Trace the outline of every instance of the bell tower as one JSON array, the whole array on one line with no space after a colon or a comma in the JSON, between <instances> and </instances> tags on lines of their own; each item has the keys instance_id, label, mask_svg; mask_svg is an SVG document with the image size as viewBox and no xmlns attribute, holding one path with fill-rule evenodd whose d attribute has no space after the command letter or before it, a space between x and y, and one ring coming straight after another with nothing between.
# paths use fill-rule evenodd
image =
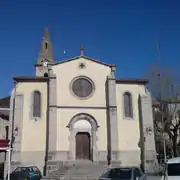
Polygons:
<instances>
[{"instance_id":1,"label":"bell tower","mask_svg":"<svg viewBox=\"0 0 180 180\"><path fill-rule=\"evenodd\" d=\"M44 32L44 34L42 42L40 48L39 57L38 55L36 66L35 64L36 68L36 76L43 76L47 77L48 75L48 65L52 65L54 63L53 50L53 46L51 42L50 35L48 28L46 28Z\"/></svg>"}]
</instances>

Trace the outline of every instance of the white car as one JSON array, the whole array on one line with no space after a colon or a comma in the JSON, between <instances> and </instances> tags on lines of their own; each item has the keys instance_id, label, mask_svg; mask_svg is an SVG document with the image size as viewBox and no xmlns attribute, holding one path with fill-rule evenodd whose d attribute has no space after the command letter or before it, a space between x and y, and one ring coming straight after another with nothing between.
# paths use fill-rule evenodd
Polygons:
<instances>
[{"instance_id":1,"label":"white car","mask_svg":"<svg viewBox=\"0 0 180 180\"><path fill-rule=\"evenodd\" d=\"M161 180L180 180L180 157L175 157L177 158L172 158L168 160L165 166L165 168L163 174L161 178Z\"/></svg>"}]
</instances>

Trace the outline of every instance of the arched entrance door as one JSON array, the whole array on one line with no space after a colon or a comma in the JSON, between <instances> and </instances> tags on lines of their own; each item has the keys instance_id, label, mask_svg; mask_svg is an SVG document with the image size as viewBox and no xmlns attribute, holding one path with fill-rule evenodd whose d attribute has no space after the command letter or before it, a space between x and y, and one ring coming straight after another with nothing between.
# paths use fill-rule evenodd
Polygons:
<instances>
[{"instance_id":1,"label":"arched entrance door","mask_svg":"<svg viewBox=\"0 0 180 180\"><path fill-rule=\"evenodd\" d=\"M90 160L90 136L88 132L78 132L76 135L76 159L86 159Z\"/></svg>"}]
</instances>

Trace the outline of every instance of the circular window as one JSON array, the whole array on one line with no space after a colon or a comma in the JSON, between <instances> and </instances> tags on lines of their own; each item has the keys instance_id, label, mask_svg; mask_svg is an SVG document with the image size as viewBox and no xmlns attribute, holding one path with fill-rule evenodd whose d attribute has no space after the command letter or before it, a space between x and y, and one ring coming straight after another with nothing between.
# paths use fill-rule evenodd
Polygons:
<instances>
[{"instance_id":1,"label":"circular window","mask_svg":"<svg viewBox=\"0 0 180 180\"><path fill-rule=\"evenodd\" d=\"M75 80L72 84L72 90L75 95L81 98L85 98L90 96L92 94L93 90L93 85L91 81L89 79L82 77L83 78L79 78Z\"/></svg>"}]
</instances>

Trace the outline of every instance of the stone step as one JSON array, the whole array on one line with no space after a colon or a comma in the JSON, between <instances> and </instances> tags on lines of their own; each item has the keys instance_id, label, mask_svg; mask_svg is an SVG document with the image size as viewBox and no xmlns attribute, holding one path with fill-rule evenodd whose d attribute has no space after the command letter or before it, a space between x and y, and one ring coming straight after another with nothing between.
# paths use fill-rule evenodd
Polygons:
<instances>
[{"instance_id":1,"label":"stone step","mask_svg":"<svg viewBox=\"0 0 180 180\"><path fill-rule=\"evenodd\" d=\"M99 178L95 177L91 177L85 176L81 177L77 177L73 176L75 177L43 177L42 180L82 180L80 179L85 180L96 180Z\"/></svg>"},{"instance_id":2,"label":"stone step","mask_svg":"<svg viewBox=\"0 0 180 180\"><path fill-rule=\"evenodd\" d=\"M67 178L60 178L60 180L98 180L98 178L92 177L71 177Z\"/></svg>"},{"instance_id":3,"label":"stone step","mask_svg":"<svg viewBox=\"0 0 180 180\"><path fill-rule=\"evenodd\" d=\"M71 173L67 174L57 174L59 173L55 174L49 175L49 177L66 177L73 176L80 177L84 176L93 177L99 177L101 173L88 174L86 173L75 173L69 174Z\"/></svg>"},{"instance_id":4,"label":"stone step","mask_svg":"<svg viewBox=\"0 0 180 180\"><path fill-rule=\"evenodd\" d=\"M50 170L48 174L48 176L42 178L42 179L47 180L82 180L96 180L107 168L107 166L103 164L96 164L89 161L75 161L77 162L73 164L68 162L63 164L63 163L52 161L50 163L49 161Z\"/></svg>"},{"instance_id":5,"label":"stone step","mask_svg":"<svg viewBox=\"0 0 180 180\"><path fill-rule=\"evenodd\" d=\"M59 178L55 177L44 177L46 178L42 178L42 180L98 180L98 178L88 177L68 177L64 178L64 177Z\"/></svg>"},{"instance_id":6,"label":"stone step","mask_svg":"<svg viewBox=\"0 0 180 180\"><path fill-rule=\"evenodd\" d=\"M78 172L71 172L65 173L63 174L75 175L98 175L104 172L105 171L98 171L90 172L88 171L80 172L76 171ZM61 174L63 173L55 173L57 174Z\"/></svg>"},{"instance_id":7,"label":"stone step","mask_svg":"<svg viewBox=\"0 0 180 180\"><path fill-rule=\"evenodd\" d=\"M41 178L41 180L60 180L60 177L50 177L46 176L46 177Z\"/></svg>"}]
</instances>

